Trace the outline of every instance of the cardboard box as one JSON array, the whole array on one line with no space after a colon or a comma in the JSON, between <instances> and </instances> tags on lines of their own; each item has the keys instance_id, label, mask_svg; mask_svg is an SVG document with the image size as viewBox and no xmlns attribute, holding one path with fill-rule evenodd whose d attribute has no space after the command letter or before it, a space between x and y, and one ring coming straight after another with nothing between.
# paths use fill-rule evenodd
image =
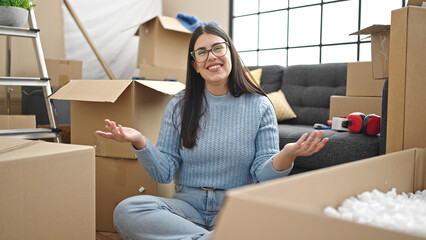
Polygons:
<instances>
[{"instance_id":1,"label":"cardboard box","mask_svg":"<svg viewBox=\"0 0 426 240\"><path fill-rule=\"evenodd\" d=\"M0 239L17 240L49 239L53 240L62 239L82 239L91 240L95 239L95 152L93 147L66 144L50 143L42 141L34 141L0 137Z\"/></svg>"},{"instance_id":2,"label":"cardboard box","mask_svg":"<svg viewBox=\"0 0 426 240\"><path fill-rule=\"evenodd\" d=\"M12 100L8 103L7 104L6 99L0 99L0 114L9 115L9 114L16 115L21 115L22 113L22 100L20 99L10 99ZM10 112L9 113L7 109L9 109Z\"/></svg>"},{"instance_id":3,"label":"cardboard box","mask_svg":"<svg viewBox=\"0 0 426 240\"><path fill-rule=\"evenodd\" d=\"M106 158L98 157L96 159L96 230L101 231L115 232L113 224L113 213L117 204L123 200L129 197L142 194L147 195L156 195L156 183L150 179L138 160L132 159ZM138 191L143 187L142 193Z\"/></svg>"},{"instance_id":4,"label":"cardboard box","mask_svg":"<svg viewBox=\"0 0 426 240\"><path fill-rule=\"evenodd\" d=\"M184 69L180 69L164 67L154 66L146 64L143 64L139 66L140 72L140 77L151 80L176 80L182 83L186 83L186 70Z\"/></svg>"},{"instance_id":5,"label":"cardboard box","mask_svg":"<svg viewBox=\"0 0 426 240\"><path fill-rule=\"evenodd\" d=\"M186 70L189 44L192 32L189 30L175 18L164 16L158 16L145 22L141 23L136 35L139 35L140 40L139 47L137 67L143 64L149 64L155 66Z\"/></svg>"},{"instance_id":6,"label":"cardboard box","mask_svg":"<svg viewBox=\"0 0 426 240\"><path fill-rule=\"evenodd\" d=\"M330 107L329 118L331 119L334 117L347 116L351 113L356 112L361 112L365 114L374 114L381 115L382 101L382 97L362 97L340 96L330 96Z\"/></svg>"},{"instance_id":7,"label":"cardboard box","mask_svg":"<svg viewBox=\"0 0 426 240\"><path fill-rule=\"evenodd\" d=\"M67 83L72 79L82 79L82 61L62 59L46 59L46 65L48 74L51 79L50 83L52 87L61 87Z\"/></svg>"},{"instance_id":8,"label":"cardboard box","mask_svg":"<svg viewBox=\"0 0 426 240\"><path fill-rule=\"evenodd\" d=\"M382 79L376 80L373 79L371 68L372 69L372 62L352 62L348 64L347 71L347 75L346 96L366 96L370 97L372 96L381 97L383 91L384 81L386 81Z\"/></svg>"},{"instance_id":9,"label":"cardboard box","mask_svg":"<svg viewBox=\"0 0 426 240\"><path fill-rule=\"evenodd\" d=\"M10 99L13 101L20 101L22 98L21 90L21 86L5 86L1 85L0 88L0 100L1 100L5 101L9 94Z\"/></svg>"},{"instance_id":10,"label":"cardboard box","mask_svg":"<svg viewBox=\"0 0 426 240\"><path fill-rule=\"evenodd\" d=\"M421 6L425 7L426 3L426 1L424 0L408 0L407 7L408 5L415 6Z\"/></svg>"},{"instance_id":11,"label":"cardboard box","mask_svg":"<svg viewBox=\"0 0 426 240\"><path fill-rule=\"evenodd\" d=\"M129 143L121 143L110 139L106 139L95 134L95 130L105 130L105 124L104 119L111 119L124 126L135 128L145 135L151 142L155 144L157 140L163 113L166 105L172 96L185 88L181 82L138 80L134 81L130 80L72 80L53 94L50 98L54 99L71 100L71 143L96 146L96 156L103 157L111 157L135 159L136 157Z\"/></svg>"},{"instance_id":12,"label":"cardboard box","mask_svg":"<svg viewBox=\"0 0 426 240\"><path fill-rule=\"evenodd\" d=\"M415 147L426 148L426 127L424 123L426 118L426 109L424 105L426 101L426 96L425 92L426 86L426 70L425 66L426 58L426 29L423 23L426 23L426 8L408 6L404 8L392 11L391 22L392 27L391 32L389 85L388 100L387 134L386 149L387 153Z\"/></svg>"},{"instance_id":13,"label":"cardboard box","mask_svg":"<svg viewBox=\"0 0 426 240\"><path fill-rule=\"evenodd\" d=\"M359 31L355 32L349 35L371 35L371 47L372 65L373 79L386 79L389 75L389 54L390 32L390 25L373 25L363 29Z\"/></svg>"},{"instance_id":14,"label":"cardboard box","mask_svg":"<svg viewBox=\"0 0 426 240\"><path fill-rule=\"evenodd\" d=\"M0 130L3 129L19 129L36 128L36 122L35 115L0 115Z\"/></svg>"},{"instance_id":15,"label":"cardboard box","mask_svg":"<svg viewBox=\"0 0 426 240\"><path fill-rule=\"evenodd\" d=\"M363 225L357 223L329 217L322 213L325 207L330 206L336 208L342 204L345 199L375 189L386 192L396 187L397 192L412 192L425 189L426 185L425 166L425 149L412 149L385 155L326 168L254 185L228 190L223 208L219 214L213 238L222 240L231 239L243 239L248 240L266 239L270 240L287 239L349 240L362 239L425 239L420 237L385 229Z\"/></svg>"},{"instance_id":16,"label":"cardboard box","mask_svg":"<svg viewBox=\"0 0 426 240\"><path fill-rule=\"evenodd\" d=\"M40 30L40 37L45 58L65 58L64 36L63 21L62 0L34 0L33 2L36 6L34 9L37 25ZM15 37L11 37L11 76L24 77L37 77L41 75L39 71L35 49L32 38ZM0 36L0 63L0 76L6 76L6 58L2 56L6 56L6 36Z\"/></svg>"}]
</instances>

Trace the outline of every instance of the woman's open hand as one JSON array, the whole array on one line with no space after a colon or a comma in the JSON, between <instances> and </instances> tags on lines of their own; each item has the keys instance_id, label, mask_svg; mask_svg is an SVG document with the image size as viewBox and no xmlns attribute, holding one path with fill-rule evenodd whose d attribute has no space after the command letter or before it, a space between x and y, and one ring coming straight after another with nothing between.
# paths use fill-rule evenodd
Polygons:
<instances>
[{"instance_id":1,"label":"woman's open hand","mask_svg":"<svg viewBox=\"0 0 426 240\"><path fill-rule=\"evenodd\" d=\"M291 166L295 159L299 156L308 156L313 154L319 151L324 147L328 140L328 138L322 138L324 133L323 131L318 131L314 130L308 137L307 133L303 134L298 140L297 142L291 143L286 144L282 150L275 156L273 161L273 165L276 170L282 170L287 169Z\"/></svg>"},{"instance_id":2,"label":"woman's open hand","mask_svg":"<svg viewBox=\"0 0 426 240\"><path fill-rule=\"evenodd\" d=\"M293 143L286 144L283 149L285 151L291 156L295 157L300 156L308 156L313 154L319 151L324 147L328 140L328 138L322 138L324 133L322 130L318 132L318 131L314 130L309 136L309 138L307 133L303 134L298 140L297 142Z\"/></svg>"},{"instance_id":3,"label":"woman's open hand","mask_svg":"<svg viewBox=\"0 0 426 240\"><path fill-rule=\"evenodd\" d=\"M142 134L138 131L132 128L126 127L121 126L123 125L117 125L115 122L108 119L105 119L105 127L108 131L104 132L99 130L95 132L97 134L105 138L112 139L113 139L120 142L131 142L136 149L141 149L145 147L146 145L146 141Z\"/></svg>"}]
</instances>

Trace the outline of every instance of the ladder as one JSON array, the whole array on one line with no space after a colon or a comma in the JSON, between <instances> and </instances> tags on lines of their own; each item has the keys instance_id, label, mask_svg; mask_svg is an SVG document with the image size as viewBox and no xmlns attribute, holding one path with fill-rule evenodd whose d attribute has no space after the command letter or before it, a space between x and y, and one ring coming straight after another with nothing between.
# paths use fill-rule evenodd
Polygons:
<instances>
[{"instance_id":1,"label":"ladder","mask_svg":"<svg viewBox=\"0 0 426 240\"><path fill-rule=\"evenodd\" d=\"M7 76L0 76L0 85L7 86L35 86L42 87L43 91L48 115L51 128L20 129L0 130L0 136L28 139L53 138L56 142L61 143L60 133L61 131L58 127L55 108L52 100L48 98L52 93L51 87L41 43L39 32L36 21L34 11L32 8L29 12L29 28L25 28L4 26L0 26L0 35L4 35L7 36ZM38 61L38 66L42 77L11 77L11 67L10 69L11 61L11 49L10 38L13 37L21 37L32 38L36 52L36 56Z\"/></svg>"}]
</instances>

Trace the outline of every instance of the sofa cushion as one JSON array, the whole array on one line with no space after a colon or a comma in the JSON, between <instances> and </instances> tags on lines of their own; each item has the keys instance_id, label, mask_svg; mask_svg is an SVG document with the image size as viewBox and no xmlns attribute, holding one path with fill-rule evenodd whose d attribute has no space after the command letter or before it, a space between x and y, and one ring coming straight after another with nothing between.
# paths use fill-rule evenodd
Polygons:
<instances>
[{"instance_id":1,"label":"sofa cushion","mask_svg":"<svg viewBox=\"0 0 426 240\"><path fill-rule=\"evenodd\" d=\"M261 68L256 68L258 69L250 70L251 77L252 75L253 79L252 77L253 84L254 83L259 86L260 86L261 82L262 73L263 69Z\"/></svg>"},{"instance_id":2,"label":"sofa cushion","mask_svg":"<svg viewBox=\"0 0 426 240\"><path fill-rule=\"evenodd\" d=\"M278 121L280 121L288 119L296 118L296 116L294 112L289 105L281 89L277 91L273 92L267 94L267 96L270 100L274 108L276 114L277 120Z\"/></svg>"},{"instance_id":3,"label":"sofa cushion","mask_svg":"<svg viewBox=\"0 0 426 240\"><path fill-rule=\"evenodd\" d=\"M345 95L346 91L346 85L347 63L331 63L329 64L299 65L286 67L284 71L281 88L285 95L289 104L297 116L297 118L286 120L281 123L292 124L312 125L316 123L326 123L329 117L329 113L330 95ZM266 74L265 68L262 74ZM262 81L265 79L262 76Z\"/></svg>"},{"instance_id":4,"label":"sofa cushion","mask_svg":"<svg viewBox=\"0 0 426 240\"><path fill-rule=\"evenodd\" d=\"M362 159L379 155L380 139L378 136L370 136L363 134L347 132L339 132L332 130L324 130L324 137L328 137L330 139L322 150L310 156L304 157L299 157L295 160L294 167L309 170L313 170ZM308 125L297 125L279 124L278 127L280 141L279 139L280 149L282 149L286 143L296 142L304 132L309 134L314 130L312 126Z\"/></svg>"},{"instance_id":5,"label":"sofa cushion","mask_svg":"<svg viewBox=\"0 0 426 240\"><path fill-rule=\"evenodd\" d=\"M285 67L278 65L269 65L265 66L260 66L262 69L261 86L263 90L267 93L274 92L280 89L282 85L282 78ZM250 70L254 70L260 67L258 66L249 66L248 69Z\"/></svg>"}]
</instances>

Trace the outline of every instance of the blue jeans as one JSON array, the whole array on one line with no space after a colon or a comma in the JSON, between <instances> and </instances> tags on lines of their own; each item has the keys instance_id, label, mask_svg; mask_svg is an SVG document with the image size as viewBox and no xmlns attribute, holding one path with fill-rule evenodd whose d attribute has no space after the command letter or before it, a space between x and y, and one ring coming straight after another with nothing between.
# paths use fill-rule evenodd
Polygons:
<instances>
[{"instance_id":1,"label":"blue jeans","mask_svg":"<svg viewBox=\"0 0 426 240\"><path fill-rule=\"evenodd\" d=\"M176 192L172 199L146 195L135 196L124 200L118 204L114 212L114 223L116 231L126 240L153 239L165 240L180 239L197 239L201 240L210 239L213 233L213 228L215 224L217 215L222 205L225 195L225 190L204 190L200 188L185 187L176 183L175 188Z\"/></svg>"}]
</instances>

